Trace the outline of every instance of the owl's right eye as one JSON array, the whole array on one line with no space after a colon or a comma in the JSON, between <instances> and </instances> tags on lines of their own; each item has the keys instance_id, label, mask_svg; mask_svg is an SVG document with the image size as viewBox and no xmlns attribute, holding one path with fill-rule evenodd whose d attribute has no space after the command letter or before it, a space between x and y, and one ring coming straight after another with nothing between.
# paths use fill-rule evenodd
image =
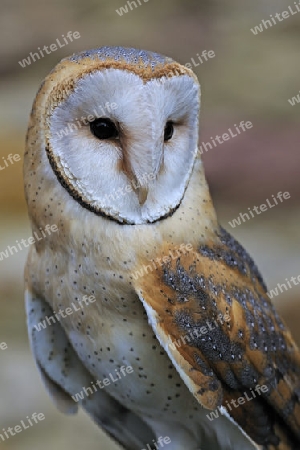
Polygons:
<instances>
[{"instance_id":1,"label":"owl's right eye","mask_svg":"<svg viewBox=\"0 0 300 450\"><path fill-rule=\"evenodd\" d=\"M107 139L115 139L117 138L119 134L117 129L116 126L113 121L107 118L100 118L96 119L92 122L90 122L90 127L91 131L95 137L102 140Z\"/></svg>"}]
</instances>

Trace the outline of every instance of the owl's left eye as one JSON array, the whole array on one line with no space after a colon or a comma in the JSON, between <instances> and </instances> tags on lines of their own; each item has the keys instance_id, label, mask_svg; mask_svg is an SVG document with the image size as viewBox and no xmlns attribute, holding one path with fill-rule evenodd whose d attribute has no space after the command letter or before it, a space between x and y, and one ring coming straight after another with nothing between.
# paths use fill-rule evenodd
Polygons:
<instances>
[{"instance_id":1,"label":"owl's left eye","mask_svg":"<svg viewBox=\"0 0 300 450\"><path fill-rule=\"evenodd\" d=\"M174 126L173 122L169 121L168 121L165 126L164 133L164 141L167 141L171 139L173 135L174 131Z\"/></svg>"},{"instance_id":2,"label":"owl's left eye","mask_svg":"<svg viewBox=\"0 0 300 450\"><path fill-rule=\"evenodd\" d=\"M94 120L94 121L90 123L90 127L91 131L95 137L102 140L105 139L116 139L118 136L118 131L113 121L107 118L99 118Z\"/></svg>"}]
</instances>

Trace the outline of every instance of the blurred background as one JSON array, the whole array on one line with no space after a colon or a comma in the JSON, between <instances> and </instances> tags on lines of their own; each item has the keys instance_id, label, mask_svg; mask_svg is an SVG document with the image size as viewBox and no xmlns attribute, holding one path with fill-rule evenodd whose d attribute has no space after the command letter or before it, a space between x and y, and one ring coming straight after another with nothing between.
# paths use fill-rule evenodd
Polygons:
<instances>
[{"instance_id":1,"label":"blurred background","mask_svg":"<svg viewBox=\"0 0 300 450\"><path fill-rule=\"evenodd\" d=\"M293 1L279 0L160 0L140 1L141 5L120 15L116 10L126 5L125 0L64 0L56 1L34 0L0 0L0 67L1 129L0 166L5 167L0 173L0 252L16 241L31 236L23 192L22 165L26 127L33 99L42 80L59 60L75 52L106 45L132 46L151 50L168 55L184 64L193 60L198 63L197 54L201 55L203 50L214 50L215 56L193 68L202 86L202 99L200 143L209 141L217 135L221 135L242 121L252 121L252 128L204 153L203 158L212 194L222 225L240 240L257 262L270 289L292 277L300 275L300 211L299 207L300 179L299 123L300 104L292 105L287 101L300 92L300 59L299 55L300 13L293 16L255 35L251 31L256 25L293 5ZM68 418L58 412L45 391L29 350L23 302L23 272L27 251L23 250L0 262L0 343L5 342L8 348L0 351L0 429L16 425L34 412L43 412L48 419L0 444L0 450L58 449L113 450L118 447L101 433L84 413ZM276 306L290 327L299 345L300 337L299 285L273 298ZM233 229L228 222L255 205L260 205L280 191L289 191L291 198ZM18 64L32 52L61 38L69 31L79 31L80 38L23 68ZM21 155L20 161L11 164L6 160L9 153Z\"/></svg>"}]
</instances>

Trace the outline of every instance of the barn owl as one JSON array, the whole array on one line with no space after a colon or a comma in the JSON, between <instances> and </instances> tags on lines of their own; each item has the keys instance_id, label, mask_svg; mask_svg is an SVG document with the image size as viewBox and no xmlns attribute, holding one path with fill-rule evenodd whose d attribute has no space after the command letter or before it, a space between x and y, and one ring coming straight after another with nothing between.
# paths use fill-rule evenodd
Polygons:
<instances>
[{"instance_id":1,"label":"barn owl","mask_svg":"<svg viewBox=\"0 0 300 450\"><path fill-rule=\"evenodd\" d=\"M219 225L206 182L198 147L198 124L200 105L200 88L196 77L191 70L169 58L151 52L119 47L104 47L64 58L44 80L34 101L28 130L24 166L25 190L33 234L40 236L31 246L25 271L28 329L33 354L44 382L58 409L71 415L81 406L114 441L126 450L158 449L177 450L288 450L300 448L300 354L289 332L268 298L263 280L254 262L240 244Z\"/></svg>"}]
</instances>

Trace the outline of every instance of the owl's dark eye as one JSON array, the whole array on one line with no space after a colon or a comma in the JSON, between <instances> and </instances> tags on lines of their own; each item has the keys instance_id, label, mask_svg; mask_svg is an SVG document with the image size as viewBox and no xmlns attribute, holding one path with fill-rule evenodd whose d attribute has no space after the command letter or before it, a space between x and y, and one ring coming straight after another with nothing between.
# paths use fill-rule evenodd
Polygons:
<instances>
[{"instance_id":1,"label":"owl's dark eye","mask_svg":"<svg viewBox=\"0 0 300 450\"><path fill-rule=\"evenodd\" d=\"M99 118L94 120L94 121L90 123L90 127L91 131L95 137L102 140L107 139L114 139L118 137L118 131L113 121L107 118Z\"/></svg>"},{"instance_id":2,"label":"owl's dark eye","mask_svg":"<svg viewBox=\"0 0 300 450\"><path fill-rule=\"evenodd\" d=\"M173 135L174 131L174 127L173 122L169 121L166 124L164 132L164 141L167 141L171 139Z\"/></svg>"}]
</instances>

